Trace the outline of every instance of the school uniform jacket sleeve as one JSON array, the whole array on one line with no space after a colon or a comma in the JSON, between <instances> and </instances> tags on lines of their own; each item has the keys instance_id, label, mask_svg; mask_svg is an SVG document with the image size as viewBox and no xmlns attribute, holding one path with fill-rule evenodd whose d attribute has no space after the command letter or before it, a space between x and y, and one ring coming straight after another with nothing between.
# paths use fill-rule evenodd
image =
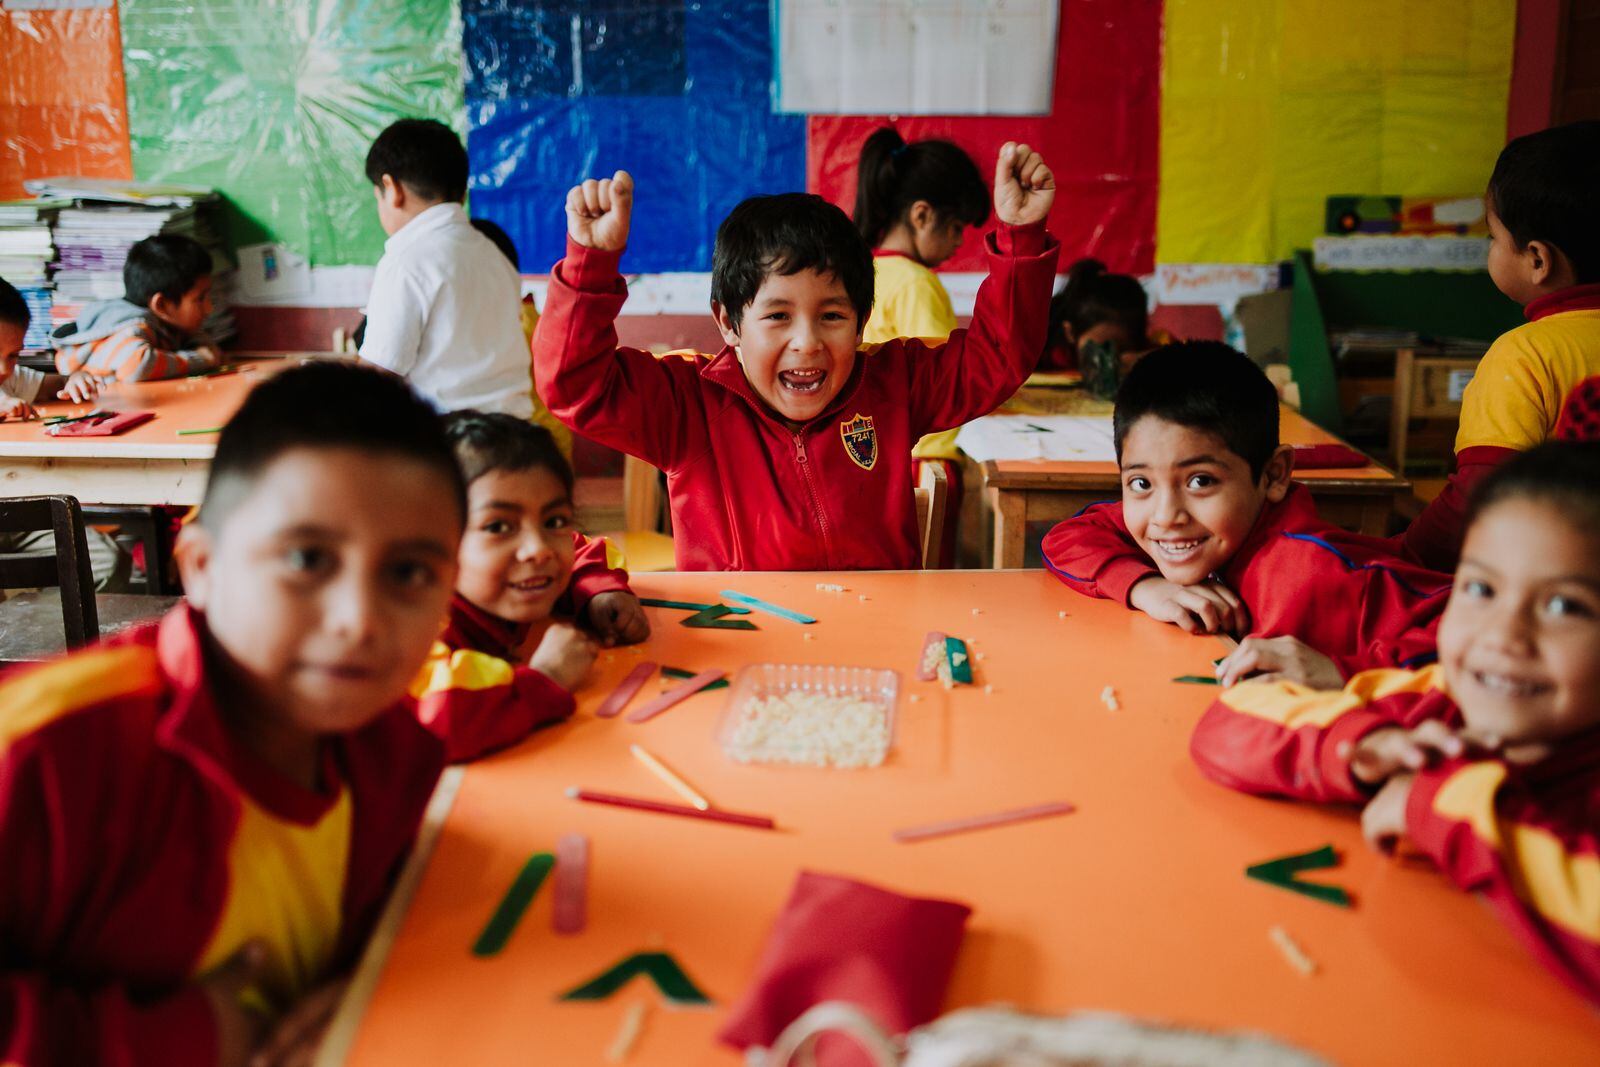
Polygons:
<instances>
[{"instance_id":1,"label":"school uniform jacket sleeve","mask_svg":"<svg viewBox=\"0 0 1600 1067\"><path fill-rule=\"evenodd\" d=\"M1118 500L1092 505L1072 518L1059 523L1049 531L1041 545L1046 568L1064 583L1083 595L1111 600L1127 605L1132 586L1146 577L1159 576L1159 570L1134 540L1124 523L1122 505Z\"/></svg>"},{"instance_id":2,"label":"school uniform jacket sleeve","mask_svg":"<svg viewBox=\"0 0 1600 1067\"><path fill-rule=\"evenodd\" d=\"M633 455L661 468L671 467L688 446L687 437L697 420L685 416L685 410L699 404L696 364L673 356L659 359L649 352L619 347L614 321L626 298L626 285L618 270L621 254L585 248L568 239L566 257L552 268L546 302L532 348L536 388L551 413L584 436Z\"/></svg>"},{"instance_id":3,"label":"school uniform jacket sleeve","mask_svg":"<svg viewBox=\"0 0 1600 1067\"><path fill-rule=\"evenodd\" d=\"M1518 454L1514 449L1492 446L1474 446L1463 449L1456 454L1456 468L1443 489L1418 515L1404 532L1396 537L1397 550L1404 559L1436 570L1452 572L1457 565L1464 537L1467 506L1475 486L1502 463Z\"/></svg>"},{"instance_id":4,"label":"school uniform jacket sleeve","mask_svg":"<svg viewBox=\"0 0 1600 1067\"><path fill-rule=\"evenodd\" d=\"M558 612L581 619L590 601L602 593L619 591L632 593L627 572L623 567L612 565L610 545L604 537L588 538L574 531L576 551L568 587L558 607Z\"/></svg>"},{"instance_id":5,"label":"school uniform jacket sleeve","mask_svg":"<svg viewBox=\"0 0 1600 1067\"><path fill-rule=\"evenodd\" d=\"M1200 720L1191 738L1190 754L1203 775L1226 787L1250 794L1287 797L1318 802L1361 802L1370 794L1349 773L1349 756L1341 750L1385 725L1409 727L1430 718L1450 719L1457 713L1439 687L1439 667L1433 666L1421 671L1377 670L1356 675L1341 691L1318 691L1290 682L1244 681L1223 692Z\"/></svg>"},{"instance_id":6,"label":"school uniform jacket sleeve","mask_svg":"<svg viewBox=\"0 0 1600 1067\"><path fill-rule=\"evenodd\" d=\"M952 333L944 344L931 344L911 338L902 342L910 362L912 425L919 435L953 428L990 412L1014 394L1034 368L1048 328L1048 309L1059 246L1040 223L1022 227L1002 225L985 237L989 272L979 289L970 326Z\"/></svg>"},{"instance_id":7,"label":"school uniform jacket sleeve","mask_svg":"<svg viewBox=\"0 0 1600 1067\"><path fill-rule=\"evenodd\" d=\"M1406 803L1407 836L1458 888L1484 894L1500 917L1545 965L1593 1003L1600 1004L1600 818L1594 789L1557 803L1553 791L1530 789L1525 773L1499 760L1470 760L1451 763L1417 775Z\"/></svg>"},{"instance_id":8,"label":"school uniform jacket sleeve","mask_svg":"<svg viewBox=\"0 0 1600 1067\"><path fill-rule=\"evenodd\" d=\"M25 1067L111 1063L140 1067L173 1064L210 1064L215 1058L215 1029L208 1001L195 985L154 1003L135 999L115 980L75 982L17 967L16 960L44 926L53 927L61 909L74 907L75 895L94 883L93 873L104 861L96 826L88 824L89 815L105 807L90 797L102 784L115 779L117 769L87 746L69 753L37 746L12 715L0 727L0 856L7 860L0 900L0 1063ZM38 699L28 711L39 717L48 712L51 701Z\"/></svg>"},{"instance_id":9,"label":"school uniform jacket sleeve","mask_svg":"<svg viewBox=\"0 0 1600 1067\"><path fill-rule=\"evenodd\" d=\"M454 649L437 640L411 689L420 722L444 743L449 762L469 761L519 742L537 729L569 718L576 708L573 694L538 670L471 649Z\"/></svg>"}]
</instances>

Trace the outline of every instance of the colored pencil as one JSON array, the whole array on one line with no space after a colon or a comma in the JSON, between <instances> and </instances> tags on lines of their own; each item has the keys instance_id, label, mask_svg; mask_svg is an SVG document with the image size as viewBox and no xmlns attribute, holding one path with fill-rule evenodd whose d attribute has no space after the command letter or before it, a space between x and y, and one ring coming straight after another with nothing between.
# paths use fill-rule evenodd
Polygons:
<instances>
[{"instance_id":1,"label":"colored pencil","mask_svg":"<svg viewBox=\"0 0 1600 1067\"><path fill-rule=\"evenodd\" d=\"M578 833L566 833L558 839L555 851L556 862L554 874L554 904L552 914L552 928L556 934L570 935L582 932L586 925L586 904L588 873L589 841L585 835Z\"/></svg>"},{"instance_id":2,"label":"colored pencil","mask_svg":"<svg viewBox=\"0 0 1600 1067\"><path fill-rule=\"evenodd\" d=\"M709 686L723 677L724 672L717 670L707 670L698 674L626 716L629 723L643 723L668 710L679 702Z\"/></svg>"},{"instance_id":3,"label":"colored pencil","mask_svg":"<svg viewBox=\"0 0 1600 1067\"><path fill-rule=\"evenodd\" d=\"M669 787L701 811L709 810L711 806L706 798L670 769L656 757L638 744L630 744L630 752Z\"/></svg>"},{"instance_id":4,"label":"colored pencil","mask_svg":"<svg viewBox=\"0 0 1600 1067\"><path fill-rule=\"evenodd\" d=\"M769 817L743 814L714 809L703 811L693 807L570 787L567 792L568 797L587 802L671 815L683 816L764 829L776 829L776 823Z\"/></svg>"},{"instance_id":5,"label":"colored pencil","mask_svg":"<svg viewBox=\"0 0 1600 1067\"><path fill-rule=\"evenodd\" d=\"M909 843L965 832L1002 826L1032 820L1071 813L1076 810L1072 803L1055 802L990 814L954 820L895 831L892 836L896 842Z\"/></svg>"}]
</instances>

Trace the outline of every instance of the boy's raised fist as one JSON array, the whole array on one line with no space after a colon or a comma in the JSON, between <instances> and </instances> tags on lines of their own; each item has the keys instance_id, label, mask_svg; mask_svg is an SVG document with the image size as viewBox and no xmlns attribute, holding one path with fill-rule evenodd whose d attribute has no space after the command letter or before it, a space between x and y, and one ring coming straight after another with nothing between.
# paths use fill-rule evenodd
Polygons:
<instances>
[{"instance_id":1,"label":"boy's raised fist","mask_svg":"<svg viewBox=\"0 0 1600 1067\"><path fill-rule=\"evenodd\" d=\"M1047 216L1055 195L1054 176L1040 155L1025 144L1007 142L1001 147L997 160L994 187L994 205L997 217L1003 222L1013 226L1020 226L1043 221Z\"/></svg>"},{"instance_id":2,"label":"boy's raised fist","mask_svg":"<svg viewBox=\"0 0 1600 1067\"><path fill-rule=\"evenodd\" d=\"M589 179L572 188L567 195L566 208L569 235L575 243L585 247L606 251L621 251L626 245L630 224L633 190L633 180L627 172L619 170L611 179Z\"/></svg>"}]
</instances>

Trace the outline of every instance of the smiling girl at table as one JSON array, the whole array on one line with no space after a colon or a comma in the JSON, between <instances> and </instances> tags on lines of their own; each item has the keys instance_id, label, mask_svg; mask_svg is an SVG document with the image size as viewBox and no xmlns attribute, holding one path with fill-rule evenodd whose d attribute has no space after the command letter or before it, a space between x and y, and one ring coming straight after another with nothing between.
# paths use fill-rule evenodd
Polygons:
<instances>
[{"instance_id":1,"label":"smiling girl at table","mask_svg":"<svg viewBox=\"0 0 1600 1067\"><path fill-rule=\"evenodd\" d=\"M641 604L628 586L626 570L610 565L606 540L585 538L575 530L572 472L548 430L511 415L462 411L447 417L446 431L468 484L468 520L458 556L459 571L445 626L413 686L421 719L443 737L470 739L470 747L451 746L452 760L470 759L521 740L533 730L569 717L575 709L574 694L596 658L596 645L589 635L565 620L550 624L526 663L518 653L533 629L555 615L580 622L606 645L638 643L650 632ZM493 724L488 731L449 729L456 719Z\"/></svg>"},{"instance_id":2,"label":"smiling girl at table","mask_svg":"<svg viewBox=\"0 0 1600 1067\"><path fill-rule=\"evenodd\" d=\"M1503 465L1482 483L1471 504L1460 566L1438 634L1439 663L1419 671L1377 670L1356 675L1340 692L1313 692L1289 682L1247 681L1225 691L1199 723L1191 743L1193 757L1206 777L1243 792L1324 802L1364 803L1363 829L1372 844L1388 849L1403 835L1461 889L1485 894L1499 916L1542 962L1590 1000L1600 1005L1600 532L1600 443L1543 445Z\"/></svg>"}]
</instances>

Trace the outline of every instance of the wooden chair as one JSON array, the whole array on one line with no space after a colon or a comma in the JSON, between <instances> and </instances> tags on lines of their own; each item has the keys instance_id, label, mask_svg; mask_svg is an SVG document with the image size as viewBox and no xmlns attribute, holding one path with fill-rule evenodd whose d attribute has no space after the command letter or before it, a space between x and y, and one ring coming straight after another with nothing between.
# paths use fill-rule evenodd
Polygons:
<instances>
[{"instance_id":1,"label":"wooden chair","mask_svg":"<svg viewBox=\"0 0 1600 1067\"><path fill-rule=\"evenodd\" d=\"M1457 422L1461 411L1463 390L1475 372L1481 357L1445 356L1419 353L1414 349L1407 348L1396 351L1390 441L1394 470L1404 477L1409 453L1409 440L1412 419L1422 419Z\"/></svg>"},{"instance_id":2,"label":"wooden chair","mask_svg":"<svg viewBox=\"0 0 1600 1067\"><path fill-rule=\"evenodd\" d=\"M662 531L666 525L666 510L659 472L655 467L631 455L625 455L623 479L623 529L602 534L622 551L629 570L633 572L656 572L675 570L675 552L671 535Z\"/></svg>"},{"instance_id":3,"label":"wooden chair","mask_svg":"<svg viewBox=\"0 0 1600 1067\"><path fill-rule=\"evenodd\" d=\"M0 533L24 533L51 529L55 548L51 554L19 553L0 554L0 589L37 589L0 602L0 665L45 660L67 649L90 643L102 635L158 615L174 605L180 598L127 595L95 596L82 512L76 499L69 496L0 499Z\"/></svg>"},{"instance_id":4,"label":"wooden chair","mask_svg":"<svg viewBox=\"0 0 1600 1067\"><path fill-rule=\"evenodd\" d=\"M921 554L923 569L938 569L940 561L949 493L948 478L943 464L938 462L922 463L919 483L914 489L915 506L921 534Z\"/></svg>"}]
</instances>

